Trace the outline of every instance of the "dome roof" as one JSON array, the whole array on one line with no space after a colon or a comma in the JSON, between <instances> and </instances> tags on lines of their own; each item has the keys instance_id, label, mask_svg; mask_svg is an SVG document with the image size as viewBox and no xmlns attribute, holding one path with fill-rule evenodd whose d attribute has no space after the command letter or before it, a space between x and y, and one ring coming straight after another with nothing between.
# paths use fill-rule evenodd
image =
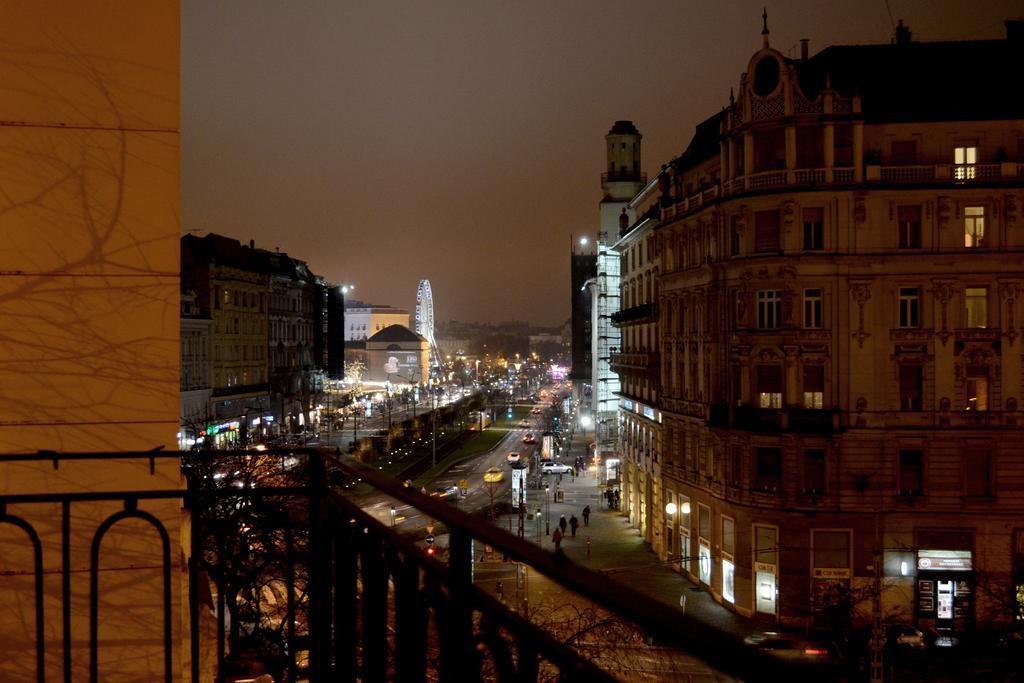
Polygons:
<instances>
[{"instance_id":1,"label":"dome roof","mask_svg":"<svg viewBox=\"0 0 1024 683\"><path fill-rule=\"evenodd\" d=\"M424 338L414 332L405 326L394 324L386 327L369 338L367 342L424 342Z\"/></svg>"}]
</instances>

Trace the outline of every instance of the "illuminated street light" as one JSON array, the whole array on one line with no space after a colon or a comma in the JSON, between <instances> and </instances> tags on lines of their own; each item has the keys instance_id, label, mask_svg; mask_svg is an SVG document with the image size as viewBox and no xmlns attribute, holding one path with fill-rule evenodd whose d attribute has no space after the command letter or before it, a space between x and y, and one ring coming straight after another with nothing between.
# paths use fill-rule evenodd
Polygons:
<instances>
[{"instance_id":1,"label":"illuminated street light","mask_svg":"<svg viewBox=\"0 0 1024 683\"><path fill-rule=\"evenodd\" d=\"M690 503L687 501L682 503L681 509L682 513L686 515L690 514L691 510L691 508Z\"/></svg>"},{"instance_id":2,"label":"illuminated street light","mask_svg":"<svg viewBox=\"0 0 1024 683\"><path fill-rule=\"evenodd\" d=\"M355 285L349 284L344 284L340 286L342 294L347 294L355 289Z\"/></svg>"},{"instance_id":3,"label":"illuminated street light","mask_svg":"<svg viewBox=\"0 0 1024 683\"><path fill-rule=\"evenodd\" d=\"M396 510L393 504L390 508L390 514L391 526L394 527L396 523Z\"/></svg>"},{"instance_id":4,"label":"illuminated street light","mask_svg":"<svg viewBox=\"0 0 1024 683\"><path fill-rule=\"evenodd\" d=\"M665 507L665 511L669 516L673 516L677 510L677 505L673 502L668 502Z\"/></svg>"},{"instance_id":5,"label":"illuminated street light","mask_svg":"<svg viewBox=\"0 0 1024 683\"><path fill-rule=\"evenodd\" d=\"M581 246L586 246L589 242L589 240L587 236L581 236L579 242Z\"/></svg>"}]
</instances>

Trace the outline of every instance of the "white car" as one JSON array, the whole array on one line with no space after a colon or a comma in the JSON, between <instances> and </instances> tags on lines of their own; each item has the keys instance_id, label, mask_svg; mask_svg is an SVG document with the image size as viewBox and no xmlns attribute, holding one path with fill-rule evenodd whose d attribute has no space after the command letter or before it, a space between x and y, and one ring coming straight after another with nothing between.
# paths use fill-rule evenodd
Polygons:
<instances>
[{"instance_id":1,"label":"white car","mask_svg":"<svg viewBox=\"0 0 1024 683\"><path fill-rule=\"evenodd\" d=\"M521 458L521 454L517 452L510 452L507 456L507 461L510 463L514 463L519 462Z\"/></svg>"},{"instance_id":2,"label":"white car","mask_svg":"<svg viewBox=\"0 0 1024 683\"><path fill-rule=\"evenodd\" d=\"M571 472L571 467L561 463L550 462L546 462L541 465L541 474L563 474Z\"/></svg>"}]
</instances>

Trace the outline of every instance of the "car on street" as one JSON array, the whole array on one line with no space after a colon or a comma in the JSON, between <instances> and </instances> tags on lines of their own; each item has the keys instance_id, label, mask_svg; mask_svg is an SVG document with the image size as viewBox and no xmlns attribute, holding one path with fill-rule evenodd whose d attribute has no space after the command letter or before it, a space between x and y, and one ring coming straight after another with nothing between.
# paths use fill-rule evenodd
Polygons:
<instances>
[{"instance_id":1,"label":"car on street","mask_svg":"<svg viewBox=\"0 0 1024 683\"><path fill-rule=\"evenodd\" d=\"M493 467L487 470L483 476L484 483L500 483L503 479L503 472L499 468Z\"/></svg>"},{"instance_id":2,"label":"car on street","mask_svg":"<svg viewBox=\"0 0 1024 683\"><path fill-rule=\"evenodd\" d=\"M542 411L540 407L536 407L531 410L531 414L534 415L540 415Z\"/></svg>"},{"instance_id":3,"label":"car on street","mask_svg":"<svg viewBox=\"0 0 1024 683\"><path fill-rule=\"evenodd\" d=\"M439 486L432 491L430 495L443 500L452 499L456 498L459 490L456 485L452 484L452 485Z\"/></svg>"},{"instance_id":4,"label":"car on street","mask_svg":"<svg viewBox=\"0 0 1024 683\"><path fill-rule=\"evenodd\" d=\"M571 472L571 467L561 463L551 462L544 462L541 466L541 474L563 474Z\"/></svg>"},{"instance_id":5,"label":"car on street","mask_svg":"<svg viewBox=\"0 0 1024 683\"><path fill-rule=\"evenodd\" d=\"M827 644L799 638L776 632L769 631L751 635L745 638L744 642L755 647L763 652L782 659L800 661L827 661L829 657L829 648Z\"/></svg>"},{"instance_id":6,"label":"car on street","mask_svg":"<svg viewBox=\"0 0 1024 683\"><path fill-rule=\"evenodd\" d=\"M531 433L527 433L522 440L524 444L536 444L536 439L535 435Z\"/></svg>"},{"instance_id":7,"label":"car on street","mask_svg":"<svg viewBox=\"0 0 1024 683\"><path fill-rule=\"evenodd\" d=\"M521 454L518 452L510 452L507 456L507 461L510 463L514 463L519 462L521 458Z\"/></svg>"}]
</instances>

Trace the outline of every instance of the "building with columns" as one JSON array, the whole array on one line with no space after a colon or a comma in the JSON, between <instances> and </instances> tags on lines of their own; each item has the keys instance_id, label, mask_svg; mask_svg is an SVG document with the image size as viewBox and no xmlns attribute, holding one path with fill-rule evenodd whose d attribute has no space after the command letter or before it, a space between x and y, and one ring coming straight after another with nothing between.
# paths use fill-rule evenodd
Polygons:
<instances>
[{"instance_id":1,"label":"building with columns","mask_svg":"<svg viewBox=\"0 0 1024 683\"><path fill-rule=\"evenodd\" d=\"M618 316L627 337L613 366L623 373L623 414L644 395L643 374L658 367L659 385L648 390L650 408L660 417L661 447L656 470L643 447L625 447L634 468L660 478L660 495L645 499L654 509L634 520L661 553L721 602L742 615L796 624L820 624L826 614L867 619L877 590L885 618L959 632L1010 622L1021 614L1024 579L1024 469L1021 317L1024 179L1024 93L1020 76L992 66L1015 63L1024 52L1019 22L1008 22L1006 40L918 43L901 25L892 44L836 46L792 60L770 46L768 28L724 108L699 125L685 153L668 164L659 176L657 225L642 217L615 248L634 251L653 233L654 262L628 270L641 292ZM641 279L654 266L657 309L655 359L638 362L648 318L629 311L651 303Z\"/></svg>"}]
</instances>

